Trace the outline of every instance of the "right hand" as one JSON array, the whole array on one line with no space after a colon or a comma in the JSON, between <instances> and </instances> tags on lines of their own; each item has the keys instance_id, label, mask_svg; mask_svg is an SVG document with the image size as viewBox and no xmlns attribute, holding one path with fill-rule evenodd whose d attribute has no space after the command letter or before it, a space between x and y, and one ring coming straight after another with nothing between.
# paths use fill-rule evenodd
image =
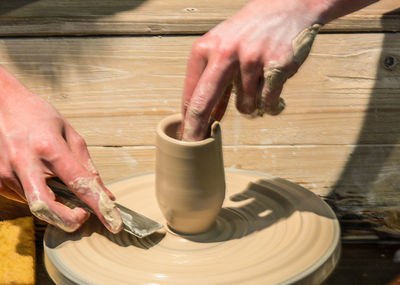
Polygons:
<instances>
[{"instance_id":1,"label":"right hand","mask_svg":"<svg viewBox=\"0 0 400 285\"><path fill-rule=\"evenodd\" d=\"M283 86L287 79L294 75L307 57L319 28L324 24L335 18L370 4L377 0L253 0L229 19L221 23L203 36L195 43L192 49L187 69L183 94L182 111L184 118L182 129L182 139L188 141L195 141L204 139L211 120L220 120L223 116L228 103L233 83L236 87L236 107L240 113L252 115L262 115L266 113L273 115L279 114L283 109L284 105L280 97Z\"/></svg>"},{"instance_id":2,"label":"right hand","mask_svg":"<svg viewBox=\"0 0 400 285\"><path fill-rule=\"evenodd\" d=\"M211 119L220 120L224 113L229 99L233 82L236 87L236 107L240 113L252 115L268 113L274 116L284 109L280 99L281 91L286 80L295 74L309 53L311 46L320 26L318 13L303 2L298 0L255 0L249 2L245 7L229 19L221 23L199 39L194 45L189 60L183 95L183 111L184 117L183 140L192 141L204 139Z\"/></svg>"},{"instance_id":3,"label":"right hand","mask_svg":"<svg viewBox=\"0 0 400 285\"><path fill-rule=\"evenodd\" d=\"M28 203L32 213L39 218L64 230L70 232L80 227L89 218L89 212L79 207L72 209L60 203L46 183L46 179L52 177L58 177L83 201L92 208L106 228L114 233L119 232L122 228L122 220L119 212L112 201L116 198L103 184L91 161L85 142L58 111L44 100L30 92L9 73L0 66L0 195L19 201Z\"/></svg>"}]
</instances>

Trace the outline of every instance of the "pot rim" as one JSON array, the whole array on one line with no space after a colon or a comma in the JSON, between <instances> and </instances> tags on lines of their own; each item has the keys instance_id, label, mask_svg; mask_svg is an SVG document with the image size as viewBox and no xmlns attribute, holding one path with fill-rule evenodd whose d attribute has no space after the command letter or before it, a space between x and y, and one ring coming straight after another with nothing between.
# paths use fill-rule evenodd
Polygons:
<instances>
[{"instance_id":1,"label":"pot rim","mask_svg":"<svg viewBox=\"0 0 400 285\"><path fill-rule=\"evenodd\" d=\"M166 128L170 125L176 123L180 123L182 120L182 114L175 114L166 117L159 122L157 126L156 131L158 136L165 141L167 141L174 144L183 146L194 147L203 146L211 143L215 141L215 138L213 137L212 136L200 141L184 141L173 138L169 136L165 133Z\"/></svg>"}]
</instances>

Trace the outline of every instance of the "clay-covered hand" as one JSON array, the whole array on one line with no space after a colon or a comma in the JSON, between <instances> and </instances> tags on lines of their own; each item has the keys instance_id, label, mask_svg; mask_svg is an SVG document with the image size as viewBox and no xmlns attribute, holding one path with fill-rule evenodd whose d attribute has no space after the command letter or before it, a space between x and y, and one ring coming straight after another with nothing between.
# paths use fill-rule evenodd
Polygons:
<instances>
[{"instance_id":1,"label":"clay-covered hand","mask_svg":"<svg viewBox=\"0 0 400 285\"><path fill-rule=\"evenodd\" d=\"M112 200L115 199L112 193L106 189L92 163L84 140L55 109L48 103L28 90L9 73L0 66L0 194L12 199L27 202L32 213L39 218L64 230L70 232L80 227L89 218L89 213L80 207L72 209L62 204L46 184L46 179L52 177L58 177L82 200L91 207L102 222L111 232L119 232L122 227L122 219Z\"/></svg>"},{"instance_id":2,"label":"clay-covered hand","mask_svg":"<svg viewBox=\"0 0 400 285\"><path fill-rule=\"evenodd\" d=\"M189 60L183 94L183 104L182 111L184 115L183 140L191 141L200 140L204 138L211 119L220 120L224 114L229 98L233 83L236 88L236 107L242 114L257 115L262 115L266 113L273 115L280 113L285 105L280 98L280 94L286 80L295 74L308 55L315 37L321 25L341 15L371 4L372 0L253 0L231 18L221 23L198 40L193 46Z\"/></svg>"}]
</instances>

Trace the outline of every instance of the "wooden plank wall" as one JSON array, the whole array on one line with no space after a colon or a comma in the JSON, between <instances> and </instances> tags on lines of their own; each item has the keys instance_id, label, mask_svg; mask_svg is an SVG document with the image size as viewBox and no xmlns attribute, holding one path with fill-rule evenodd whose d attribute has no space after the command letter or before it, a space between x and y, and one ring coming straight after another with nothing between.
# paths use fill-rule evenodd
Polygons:
<instances>
[{"instance_id":1,"label":"wooden plank wall","mask_svg":"<svg viewBox=\"0 0 400 285\"><path fill-rule=\"evenodd\" d=\"M186 63L192 43L203 33L238 10L246 1L164 1L160 0L130 1L27 0L23 1L8 1L0 6L0 63L17 76L27 87L53 104L86 140L95 163L106 182L154 169L154 132L157 122L166 115L179 112ZM282 95L287 103L287 109L279 116L249 120L239 115L231 104L223 123L224 159L227 167L261 171L296 182L326 198L341 219L345 235L362 234L375 237L382 234L396 236L400 234L400 36L400 0L385 0L328 24L317 38L309 58L295 77L288 81Z\"/></svg>"},{"instance_id":2,"label":"wooden plank wall","mask_svg":"<svg viewBox=\"0 0 400 285\"><path fill-rule=\"evenodd\" d=\"M173 0L169 1L161 0L120 0L116 1L110 0L18 0L16 1L2 1L1 5L0 34L7 35L96 35L100 35L164 34L200 34L207 31L223 20L231 16L248 2L248 0L220 0L216 1L204 0L199 1L187 0ZM399 0L384 0L353 14L334 21L324 27L324 31L363 31L398 31L400 26L399 15L396 11L399 7Z\"/></svg>"}]
</instances>

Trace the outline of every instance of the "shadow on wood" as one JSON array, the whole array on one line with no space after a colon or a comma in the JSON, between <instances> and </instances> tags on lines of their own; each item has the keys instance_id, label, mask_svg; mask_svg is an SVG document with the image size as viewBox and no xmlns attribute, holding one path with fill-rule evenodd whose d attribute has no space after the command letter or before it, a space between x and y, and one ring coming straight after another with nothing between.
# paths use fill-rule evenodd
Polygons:
<instances>
[{"instance_id":1,"label":"shadow on wood","mask_svg":"<svg viewBox=\"0 0 400 285\"><path fill-rule=\"evenodd\" d=\"M10 12L21 8L32 3L40 1L41 0L21 0L17 1L3 1L5 2L1 3L0 10L0 15L3 15Z\"/></svg>"},{"instance_id":2,"label":"shadow on wood","mask_svg":"<svg viewBox=\"0 0 400 285\"><path fill-rule=\"evenodd\" d=\"M378 245L344 244L342 246L342 256L336 268L329 278L322 285L355 284L371 285L382 284L391 285L400 284L400 264L396 257L398 254L399 244Z\"/></svg>"},{"instance_id":3,"label":"shadow on wood","mask_svg":"<svg viewBox=\"0 0 400 285\"><path fill-rule=\"evenodd\" d=\"M67 16L67 18L77 18L83 15L87 18L88 22L91 19L96 19L116 14L116 13L134 9L142 5L142 4L148 0L119 0L118 2L107 0L20 0L16 1L2 1L0 8L0 15L6 17L15 15L21 18L25 16L27 19L31 18L35 20L35 17L43 17L47 16L54 17L58 17Z\"/></svg>"},{"instance_id":4,"label":"shadow on wood","mask_svg":"<svg viewBox=\"0 0 400 285\"><path fill-rule=\"evenodd\" d=\"M86 0L82 1L76 0L58 0L54 1L48 0L25 0L21 1L6 1L0 5L0 14L2 23L12 24L18 31L25 35L32 36L31 26L26 24L32 21L32 26L35 31L40 30L37 26L38 19L49 18L39 23L45 27L51 22L58 24L54 29L55 35L64 35L66 30L70 31L73 25L77 30L72 34L77 37L81 34L80 30L84 28L92 31L101 30L107 34L107 26L112 32L113 28L112 25L107 25L107 21L108 17L122 12L136 9L148 0L126 0L118 1L118 5L114 1L106 0ZM51 40L43 38L41 42L44 47L31 51L32 56L27 55L25 46L13 41L4 41L9 59L22 73L31 77L41 77L46 79L52 90L62 90L62 78L66 75L62 73L62 65L75 65L77 70L84 74L91 74L93 71L85 61L90 62L90 66L96 65L96 61L88 59L83 56L85 50L90 49L92 41L76 41L63 44L68 53L61 56L56 52L50 52L45 48ZM36 32L34 36L47 36L48 32L45 28L43 34ZM94 71L95 72L110 74L109 70L100 69ZM106 26L98 24L99 19L106 19ZM104 47L105 51L109 46L105 38ZM26 44L35 39L29 38L25 38ZM67 96L66 93L58 95L62 97ZM68 62L65 62L66 55Z\"/></svg>"},{"instance_id":5,"label":"shadow on wood","mask_svg":"<svg viewBox=\"0 0 400 285\"><path fill-rule=\"evenodd\" d=\"M377 68L375 84L372 90L368 106L355 148L351 154L340 176L327 199L334 208L342 224L342 228L345 235L358 234L372 230L379 235L400 237L400 162L397 158L400 152L400 48L390 48L390 41L400 35L387 33L383 40L379 66ZM377 141L381 138L382 144L371 145L371 136L376 137ZM391 89L385 88L388 82L395 83L395 88ZM386 132L384 140L382 130L391 127L391 133ZM400 9L387 13L387 15L400 14ZM368 66L364 68L373 68Z\"/></svg>"}]
</instances>

